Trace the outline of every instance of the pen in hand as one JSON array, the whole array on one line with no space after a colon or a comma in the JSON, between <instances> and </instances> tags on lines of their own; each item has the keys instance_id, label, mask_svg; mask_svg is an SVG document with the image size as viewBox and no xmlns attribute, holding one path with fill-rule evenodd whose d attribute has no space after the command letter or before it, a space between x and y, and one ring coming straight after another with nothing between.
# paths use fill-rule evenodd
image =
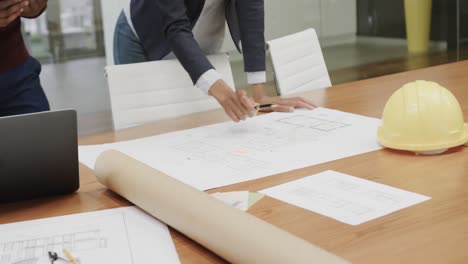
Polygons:
<instances>
[{"instance_id":1,"label":"pen in hand","mask_svg":"<svg viewBox=\"0 0 468 264\"><path fill-rule=\"evenodd\" d=\"M257 104L256 106L255 104L255 109L258 111L273 110L271 109L278 106L274 104Z\"/></svg>"}]
</instances>

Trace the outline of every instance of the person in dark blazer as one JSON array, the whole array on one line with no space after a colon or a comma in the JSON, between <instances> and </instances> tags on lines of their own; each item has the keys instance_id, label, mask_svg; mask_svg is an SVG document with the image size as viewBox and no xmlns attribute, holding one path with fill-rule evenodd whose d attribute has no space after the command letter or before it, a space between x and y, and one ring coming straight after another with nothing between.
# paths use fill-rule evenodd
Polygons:
<instances>
[{"instance_id":1,"label":"person in dark blazer","mask_svg":"<svg viewBox=\"0 0 468 264\"><path fill-rule=\"evenodd\" d=\"M128 6L125 6L117 22L114 37L114 64L125 64L166 59L176 57L188 73L194 84L204 92L214 97L221 105L232 120L237 122L255 115L254 104L274 104L279 105L272 110L291 112L297 107L313 109L314 105L301 98L290 98L286 99L266 97L264 93L265 73L264 0L131 0ZM226 20L231 36L238 50L242 52L244 57L244 67L247 74L248 81L253 87L253 100L247 97L245 91L233 92L216 71L205 55L220 52L224 40L225 22Z\"/></svg>"}]
</instances>

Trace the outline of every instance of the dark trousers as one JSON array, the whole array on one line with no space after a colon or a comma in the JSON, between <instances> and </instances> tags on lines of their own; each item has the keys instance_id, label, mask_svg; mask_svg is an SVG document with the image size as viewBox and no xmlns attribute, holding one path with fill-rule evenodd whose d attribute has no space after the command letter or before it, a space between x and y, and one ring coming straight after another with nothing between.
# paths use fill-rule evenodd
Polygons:
<instances>
[{"instance_id":1,"label":"dark trousers","mask_svg":"<svg viewBox=\"0 0 468 264\"><path fill-rule=\"evenodd\" d=\"M143 47L140 41L131 28L123 11L122 11L117 21L114 33L114 47L113 52L114 58L114 62L116 65L123 64L129 64L149 61L146 55Z\"/></svg>"},{"instance_id":2,"label":"dark trousers","mask_svg":"<svg viewBox=\"0 0 468 264\"><path fill-rule=\"evenodd\" d=\"M46 111L50 110L49 104L46 96L41 86L39 77L41 70L41 65L36 59L29 57L24 63L10 70L4 72L0 72L0 116L6 116Z\"/></svg>"}]
</instances>

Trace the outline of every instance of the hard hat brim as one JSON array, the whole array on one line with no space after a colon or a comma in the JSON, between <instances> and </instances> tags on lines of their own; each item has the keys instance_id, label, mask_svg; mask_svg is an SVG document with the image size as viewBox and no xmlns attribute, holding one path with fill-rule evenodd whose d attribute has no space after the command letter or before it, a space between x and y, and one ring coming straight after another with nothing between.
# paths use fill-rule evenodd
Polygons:
<instances>
[{"instance_id":1,"label":"hard hat brim","mask_svg":"<svg viewBox=\"0 0 468 264\"><path fill-rule=\"evenodd\" d=\"M391 140L386 139L382 130L382 127L379 127L378 132L378 140L381 145L385 147L393 149L411 151L416 152L431 151L443 149L447 149L463 145L468 142L468 123L464 123L464 130L462 134L459 139L449 142L434 144L399 144L395 142L391 142Z\"/></svg>"}]
</instances>

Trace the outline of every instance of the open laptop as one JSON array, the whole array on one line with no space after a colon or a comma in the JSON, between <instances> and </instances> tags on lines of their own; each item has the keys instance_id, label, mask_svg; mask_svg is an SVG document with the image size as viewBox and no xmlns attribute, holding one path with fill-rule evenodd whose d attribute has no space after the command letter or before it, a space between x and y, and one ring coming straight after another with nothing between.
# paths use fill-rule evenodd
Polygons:
<instances>
[{"instance_id":1,"label":"open laptop","mask_svg":"<svg viewBox=\"0 0 468 264\"><path fill-rule=\"evenodd\" d=\"M0 202L15 201L45 196L70 193L76 191L79 187L78 147L77 138L77 116L75 110L61 110L5 117L0 117Z\"/></svg>"}]
</instances>

